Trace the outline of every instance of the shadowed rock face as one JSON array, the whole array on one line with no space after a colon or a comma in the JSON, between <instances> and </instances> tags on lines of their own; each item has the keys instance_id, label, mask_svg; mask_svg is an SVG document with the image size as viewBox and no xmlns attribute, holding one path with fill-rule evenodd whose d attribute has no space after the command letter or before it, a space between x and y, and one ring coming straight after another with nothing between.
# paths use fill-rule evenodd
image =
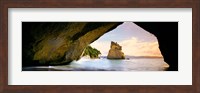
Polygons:
<instances>
[{"instance_id":1,"label":"shadowed rock face","mask_svg":"<svg viewBox=\"0 0 200 93\"><path fill-rule=\"evenodd\" d=\"M112 41L111 40L111 44L109 52L107 58L110 59L125 59L124 53L122 51L122 47L118 44Z\"/></svg>"},{"instance_id":2,"label":"shadowed rock face","mask_svg":"<svg viewBox=\"0 0 200 93\"><path fill-rule=\"evenodd\" d=\"M153 34L157 37L159 45L159 48L164 58L165 62L169 64L171 66L168 69L168 70L173 71L178 71L178 22L134 22L134 23L143 28L149 32Z\"/></svg>"},{"instance_id":3,"label":"shadowed rock face","mask_svg":"<svg viewBox=\"0 0 200 93\"><path fill-rule=\"evenodd\" d=\"M107 32L117 27L117 26L122 23L112 22L94 22L96 23L90 22L76 22L72 23L68 22L69 23L63 22L56 22L58 23L52 22L40 22L23 22L22 25L23 34L22 37L22 48L23 66L44 65L58 65L67 64L74 60L78 60L80 57L85 48L91 43Z\"/></svg>"},{"instance_id":4,"label":"shadowed rock face","mask_svg":"<svg viewBox=\"0 0 200 93\"><path fill-rule=\"evenodd\" d=\"M97 23L89 22L77 22L73 23L67 22L56 22L58 23L52 22L23 22L22 25L22 64L23 66L46 65L58 65L67 64L74 60L78 60L84 49L91 43L107 32L110 31L122 23L114 22L95 22ZM176 22L168 22L170 23L162 22L164 23L158 22L133 22L135 23L143 28L157 37L159 43L159 47L164 58L165 62L167 62L170 66L168 70L177 71L178 69L178 23Z\"/></svg>"}]
</instances>

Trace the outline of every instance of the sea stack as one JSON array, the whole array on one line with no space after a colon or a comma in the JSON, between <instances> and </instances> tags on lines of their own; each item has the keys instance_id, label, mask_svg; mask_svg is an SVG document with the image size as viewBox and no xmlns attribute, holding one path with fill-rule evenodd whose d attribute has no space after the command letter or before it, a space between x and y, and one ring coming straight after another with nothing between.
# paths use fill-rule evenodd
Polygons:
<instances>
[{"instance_id":1,"label":"sea stack","mask_svg":"<svg viewBox=\"0 0 200 93\"><path fill-rule=\"evenodd\" d=\"M118 42L115 42L111 41L111 44L109 52L107 58L110 59L125 59L124 53L122 51L122 47L118 44L116 43Z\"/></svg>"}]
</instances>

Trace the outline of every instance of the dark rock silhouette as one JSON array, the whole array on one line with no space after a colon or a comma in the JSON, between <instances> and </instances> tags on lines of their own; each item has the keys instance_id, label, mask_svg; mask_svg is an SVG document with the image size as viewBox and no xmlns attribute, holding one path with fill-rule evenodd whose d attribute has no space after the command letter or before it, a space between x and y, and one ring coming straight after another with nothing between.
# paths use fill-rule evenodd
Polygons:
<instances>
[{"instance_id":1,"label":"dark rock silhouette","mask_svg":"<svg viewBox=\"0 0 200 93\"><path fill-rule=\"evenodd\" d=\"M159 45L159 48L164 58L165 59L163 60L171 66L167 69L170 71L178 71L178 22L133 22L136 24L149 32L153 34L157 37Z\"/></svg>"},{"instance_id":2,"label":"dark rock silhouette","mask_svg":"<svg viewBox=\"0 0 200 93\"><path fill-rule=\"evenodd\" d=\"M86 47L91 43L107 32L117 27L117 26L122 23L112 22L23 22L22 25L23 34L22 37L22 59L22 64L23 66L44 65L61 65L68 64L74 60L76 60L80 59L81 55Z\"/></svg>"},{"instance_id":3,"label":"dark rock silhouette","mask_svg":"<svg viewBox=\"0 0 200 93\"><path fill-rule=\"evenodd\" d=\"M111 44L109 52L107 58L110 59L125 59L124 53L122 52L122 48L119 44L118 45L116 41L116 43L112 41L111 40Z\"/></svg>"},{"instance_id":4,"label":"dark rock silhouette","mask_svg":"<svg viewBox=\"0 0 200 93\"><path fill-rule=\"evenodd\" d=\"M77 22L73 23L67 22L22 22L22 64L23 66L46 65L58 65L67 64L74 60L78 60L79 59L81 54L86 47L91 43L107 32L108 32L115 28L123 22ZM157 37L159 45L159 47L164 58L165 62L167 62L170 66L168 70L175 71L179 70L178 69L178 22L133 22L135 23L149 32L153 34Z\"/></svg>"}]
</instances>

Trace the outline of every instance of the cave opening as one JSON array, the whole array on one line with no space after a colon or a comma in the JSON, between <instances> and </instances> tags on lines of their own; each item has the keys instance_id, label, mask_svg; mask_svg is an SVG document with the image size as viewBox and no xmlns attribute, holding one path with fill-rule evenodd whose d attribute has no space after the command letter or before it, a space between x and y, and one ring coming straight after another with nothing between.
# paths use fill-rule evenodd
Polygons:
<instances>
[{"instance_id":1,"label":"cave opening","mask_svg":"<svg viewBox=\"0 0 200 93\"><path fill-rule=\"evenodd\" d=\"M100 56L104 58L108 57L110 53L111 42L114 42L118 44L122 47L122 53L124 53L125 59L129 59L134 58L134 59L141 58L146 59L150 58L154 59L158 58L161 63L163 63L164 64L157 63L156 65L160 64L160 66L162 66L166 68L170 67L169 66L164 60L162 55L160 51L158 41L155 35L149 32L132 22L124 22L118 26L110 31L101 36L101 37L90 44L90 46L94 48L99 50L101 53L101 55ZM117 55L115 54L111 54L115 56ZM145 61L149 61L148 60L145 60ZM149 60L150 61L152 61L153 60Z\"/></svg>"},{"instance_id":2,"label":"cave opening","mask_svg":"<svg viewBox=\"0 0 200 93\"><path fill-rule=\"evenodd\" d=\"M119 28L123 28L124 24L137 26L135 31L139 32L132 34L139 36L136 38L131 37L131 32L125 33L119 32L120 36L115 37L113 41L119 43L119 45L123 45L122 48L125 53L125 55L130 55L132 52L130 51L133 45L138 43L141 45L135 48L133 52L137 52L140 50L145 49L143 45L150 45L153 47L147 47L149 51L147 52L134 53L134 56L151 56L147 53L151 53L150 50L153 50L155 45L157 45L157 49L156 47L155 50L160 50L160 52L154 53L154 57L157 56L164 57L164 61L171 66L167 70L174 71L178 71L178 22L123 22L125 23L119 22L22 22L22 67L33 66L48 66L67 65L73 63L74 60L79 60L85 48L92 42L91 46L93 47L95 44L94 40L98 41L100 37L104 37L107 33L113 33L115 29ZM141 37L145 35L138 35L142 33L142 32L138 30L140 28L145 30L143 34L148 32L149 36ZM107 36L110 40L113 34ZM128 29L126 28L120 30L123 31ZM108 53L102 52L102 56L103 55ZM106 46L105 42L103 45L101 46ZM108 43L110 44L111 39ZM126 42L123 40L127 40ZM104 68L104 64L103 66L102 68ZM126 34L123 36L121 35ZM148 43L153 42L155 43ZM129 47L126 46L129 45ZM159 49L158 48L159 44Z\"/></svg>"},{"instance_id":3,"label":"cave opening","mask_svg":"<svg viewBox=\"0 0 200 93\"><path fill-rule=\"evenodd\" d=\"M158 41L159 47L159 49L164 58L164 60L167 64L168 62L169 68L166 70L171 71L178 71L178 22L132 22L135 23L137 25L150 33L151 33L156 36Z\"/></svg>"},{"instance_id":4,"label":"cave opening","mask_svg":"<svg viewBox=\"0 0 200 93\"><path fill-rule=\"evenodd\" d=\"M118 26L114 29L108 32L101 36L101 37L90 44L93 47L98 49L103 53L100 55L105 56L107 56L109 51L110 47L112 41L116 42L123 47L122 48L122 49L125 54L125 55L130 56L146 56L159 57L163 57L159 49L159 46L157 38L152 34L135 24L136 23L130 22L124 22L124 23Z\"/></svg>"}]
</instances>

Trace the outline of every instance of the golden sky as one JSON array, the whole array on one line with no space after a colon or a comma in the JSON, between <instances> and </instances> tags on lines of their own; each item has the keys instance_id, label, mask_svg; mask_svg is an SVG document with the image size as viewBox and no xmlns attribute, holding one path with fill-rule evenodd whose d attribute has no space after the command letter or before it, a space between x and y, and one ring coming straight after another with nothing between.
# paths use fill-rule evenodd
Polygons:
<instances>
[{"instance_id":1,"label":"golden sky","mask_svg":"<svg viewBox=\"0 0 200 93\"><path fill-rule=\"evenodd\" d=\"M107 56L108 52L110 48L110 45L111 41L117 42L118 44L122 46L122 51L123 51L125 55L134 56L157 56L162 57L162 56L158 47L159 47L157 40L157 38L152 34L148 32L142 28L131 22L124 22L123 24L119 26L115 29L107 33L102 36L97 40L91 44L91 46L101 51L102 55L103 56Z\"/></svg>"}]
</instances>

